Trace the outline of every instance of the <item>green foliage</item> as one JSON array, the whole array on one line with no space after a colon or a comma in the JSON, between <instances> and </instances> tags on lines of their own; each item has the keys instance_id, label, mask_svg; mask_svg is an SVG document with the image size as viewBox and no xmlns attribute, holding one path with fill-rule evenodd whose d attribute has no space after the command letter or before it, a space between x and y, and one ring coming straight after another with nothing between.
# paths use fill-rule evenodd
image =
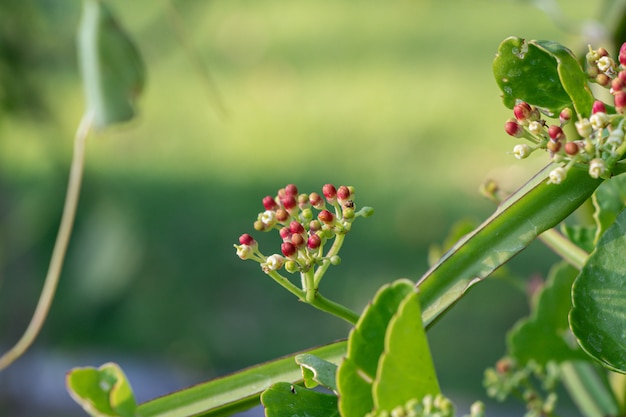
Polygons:
<instances>
[{"instance_id":1,"label":"green foliage","mask_svg":"<svg viewBox=\"0 0 626 417\"><path fill-rule=\"evenodd\" d=\"M504 104L512 109L518 99L544 109L556 115L564 108L573 106L578 113L584 115L589 115L594 98L587 84L587 77L570 50L555 42L539 41L529 41L516 37L509 37L501 43L493 67L495 79L503 93Z\"/></svg>"},{"instance_id":2,"label":"green foliage","mask_svg":"<svg viewBox=\"0 0 626 417\"><path fill-rule=\"evenodd\" d=\"M297 386L287 383L278 383L273 385L261 395L261 401L265 409L265 413L266 417L314 417L318 416L339 417L339 412L337 408L337 397L333 395L322 393Z\"/></svg>"},{"instance_id":3,"label":"green foliage","mask_svg":"<svg viewBox=\"0 0 626 417\"><path fill-rule=\"evenodd\" d=\"M618 175L600 186L593 196L593 203L595 211L593 216L596 224L596 232L594 238L594 245L609 227L612 225L619 214L626 206L626 175Z\"/></svg>"},{"instance_id":4,"label":"green foliage","mask_svg":"<svg viewBox=\"0 0 626 417\"><path fill-rule=\"evenodd\" d=\"M337 365L333 363L324 360L312 354L300 354L295 357L296 363L301 366L304 381L306 388L313 388L319 384L337 393L336 382Z\"/></svg>"},{"instance_id":5,"label":"green foliage","mask_svg":"<svg viewBox=\"0 0 626 417\"><path fill-rule=\"evenodd\" d=\"M74 369L69 372L66 378L66 384L71 396L93 417L135 417L137 405L131 388L123 372L117 364L107 363L96 369L91 367Z\"/></svg>"},{"instance_id":6,"label":"green foliage","mask_svg":"<svg viewBox=\"0 0 626 417\"><path fill-rule=\"evenodd\" d=\"M626 322L624 314L624 306L626 306L626 264L622 255L626 246L626 211L622 211L613 224L601 237L594 252L590 256L580 274L574 283L572 297L573 301L573 308L570 314L570 324L582 348L588 353L609 368L619 372L626 372Z\"/></svg>"},{"instance_id":7,"label":"green foliage","mask_svg":"<svg viewBox=\"0 0 626 417\"><path fill-rule=\"evenodd\" d=\"M134 117L135 113L134 105L145 84L145 71L142 59L134 43L117 21L111 11L105 3L99 0L85 0L79 35L79 55L87 107L87 113L93 117L93 125L97 128L103 128L116 123L128 121Z\"/></svg>"}]
</instances>

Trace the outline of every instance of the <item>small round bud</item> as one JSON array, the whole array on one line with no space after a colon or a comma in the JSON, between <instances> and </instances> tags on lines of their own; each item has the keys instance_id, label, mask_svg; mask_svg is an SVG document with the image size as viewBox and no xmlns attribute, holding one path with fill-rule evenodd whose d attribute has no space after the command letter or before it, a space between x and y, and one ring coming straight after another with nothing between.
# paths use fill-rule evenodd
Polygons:
<instances>
[{"instance_id":1,"label":"small round bud","mask_svg":"<svg viewBox=\"0 0 626 417\"><path fill-rule=\"evenodd\" d=\"M282 223L286 222L289 218L289 214L286 210L281 208L276 211L276 217L277 221Z\"/></svg>"},{"instance_id":2,"label":"small round bud","mask_svg":"<svg viewBox=\"0 0 626 417\"><path fill-rule=\"evenodd\" d=\"M276 225L277 218L276 211L271 210L267 210L260 214L259 219L266 227L267 228L272 227L275 223Z\"/></svg>"},{"instance_id":3,"label":"small round bud","mask_svg":"<svg viewBox=\"0 0 626 417\"><path fill-rule=\"evenodd\" d=\"M540 136L543 131L544 125L541 121L534 121L529 124L528 129L531 133L538 136L539 134Z\"/></svg>"},{"instance_id":4,"label":"small round bud","mask_svg":"<svg viewBox=\"0 0 626 417\"><path fill-rule=\"evenodd\" d=\"M321 240L322 241L320 236L316 234L313 234L308 238L307 243L307 247L312 250L315 250L319 248L321 244Z\"/></svg>"},{"instance_id":5,"label":"small round bud","mask_svg":"<svg viewBox=\"0 0 626 417\"><path fill-rule=\"evenodd\" d=\"M337 192L336 188L331 184L325 184L322 189L323 193L323 194L326 198L331 204L335 201Z\"/></svg>"},{"instance_id":6,"label":"small round bud","mask_svg":"<svg viewBox=\"0 0 626 417\"><path fill-rule=\"evenodd\" d=\"M284 188L285 192L285 195L288 195L296 197L298 194L298 190L295 184L289 184Z\"/></svg>"},{"instance_id":7,"label":"small round bud","mask_svg":"<svg viewBox=\"0 0 626 417\"><path fill-rule=\"evenodd\" d=\"M523 127L518 124L514 119L509 119L505 124L505 130L508 135L515 137L520 137L523 135L524 131Z\"/></svg>"},{"instance_id":8,"label":"small round bud","mask_svg":"<svg viewBox=\"0 0 626 417\"><path fill-rule=\"evenodd\" d=\"M287 260L284 265L286 271L290 273L294 273L298 271L299 269L298 263L293 260Z\"/></svg>"},{"instance_id":9,"label":"small round bud","mask_svg":"<svg viewBox=\"0 0 626 417\"><path fill-rule=\"evenodd\" d=\"M575 122L575 126L577 131L580 136L585 138L590 136L593 132L593 128L589 120L590 119L583 118Z\"/></svg>"},{"instance_id":10,"label":"small round bud","mask_svg":"<svg viewBox=\"0 0 626 417\"><path fill-rule=\"evenodd\" d=\"M598 59L609 56L609 54L607 50L603 47L599 47L601 48L598 48L597 52L599 56L599 58Z\"/></svg>"},{"instance_id":11,"label":"small round bud","mask_svg":"<svg viewBox=\"0 0 626 417\"><path fill-rule=\"evenodd\" d=\"M303 233L305 229L304 228L304 227L300 222L296 221L292 221L289 226L289 229L292 234L294 234Z\"/></svg>"},{"instance_id":12,"label":"small round bud","mask_svg":"<svg viewBox=\"0 0 626 417\"><path fill-rule=\"evenodd\" d=\"M347 220L355 217L355 213L354 208L345 207L345 205L342 212L342 218Z\"/></svg>"},{"instance_id":13,"label":"small round bud","mask_svg":"<svg viewBox=\"0 0 626 417\"><path fill-rule=\"evenodd\" d=\"M528 157L532 151L530 147L526 144L519 144L514 147L513 152L514 156L518 159L524 159Z\"/></svg>"},{"instance_id":14,"label":"small round bud","mask_svg":"<svg viewBox=\"0 0 626 417\"><path fill-rule=\"evenodd\" d=\"M621 91L614 93L614 101L615 107L617 112L621 114L624 113L624 108L626 108L626 92L622 91Z\"/></svg>"},{"instance_id":15,"label":"small round bud","mask_svg":"<svg viewBox=\"0 0 626 417\"><path fill-rule=\"evenodd\" d=\"M295 196L291 194L286 194L282 197L281 198L281 202L284 208L288 211L294 209L297 205L297 201Z\"/></svg>"},{"instance_id":16,"label":"small round bud","mask_svg":"<svg viewBox=\"0 0 626 417\"><path fill-rule=\"evenodd\" d=\"M321 229L321 224L319 220L312 220L309 224L309 229L310 231L315 232Z\"/></svg>"},{"instance_id":17,"label":"small round bud","mask_svg":"<svg viewBox=\"0 0 626 417\"><path fill-rule=\"evenodd\" d=\"M330 211L326 210L322 210L318 215L318 219L322 222L326 224L333 224L334 222L334 216Z\"/></svg>"},{"instance_id":18,"label":"small round bud","mask_svg":"<svg viewBox=\"0 0 626 417\"><path fill-rule=\"evenodd\" d=\"M309 200L308 195L303 193L303 194L298 195L297 200L298 206L301 210L306 208L309 207L310 203Z\"/></svg>"},{"instance_id":19,"label":"small round bud","mask_svg":"<svg viewBox=\"0 0 626 417\"><path fill-rule=\"evenodd\" d=\"M261 263L261 268L262 268L264 272L268 273L279 269L284 265L285 260L281 255L276 254L269 256L266 260L266 262Z\"/></svg>"},{"instance_id":20,"label":"small round bud","mask_svg":"<svg viewBox=\"0 0 626 417\"><path fill-rule=\"evenodd\" d=\"M293 243L289 242L283 242L281 245L281 251L284 256L288 258L290 258L294 257L297 251L296 247Z\"/></svg>"},{"instance_id":21,"label":"small round bud","mask_svg":"<svg viewBox=\"0 0 626 417\"><path fill-rule=\"evenodd\" d=\"M549 173L549 179L548 183L557 184L559 184L566 179L567 175L566 169L562 167L558 167L554 169Z\"/></svg>"},{"instance_id":22,"label":"small round bud","mask_svg":"<svg viewBox=\"0 0 626 417\"><path fill-rule=\"evenodd\" d=\"M626 67L626 42L622 44L619 51L618 58L619 61L622 66Z\"/></svg>"},{"instance_id":23,"label":"small round bud","mask_svg":"<svg viewBox=\"0 0 626 417\"><path fill-rule=\"evenodd\" d=\"M304 238L303 234L293 234L291 237L291 242L296 248L300 248L303 247L306 242L305 238Z\"/></svg>"},{"instance_id":24,"label":"small round bud","mask_svg":"<svg viewBox=\"0 0 626 417\"><path fill-rule=\"evenodd\" d=\"M279 207L276 201L273 197L268 195L269 196L264 197L263 200L263 205L266 210L275 210Z\"/></svg>"},{"instance_id":25,"label":"small round bud","mask_svg":"<svg viewBox=\"0 0 626 417\"><path fill-rule=\"evenodd\" d=\"M312 220L313 216L313 213L311 209L309 208L303 208L300 215L303 220L308 222L308 221Z\"/></svg>"},{"instance_id":26,"label":"small round bud","mask_svg":"<svg viewBox=\"0 0 626 417\"><path fill-rule=\"evenodd\" d=\"M339 265L341 262L341 258L337 255L335 255L330 258L330 260L331 264L335 266Z\"/></svg>"},{"instance_id":27,"label":"small round bud","mask_svg":"<svg viewBox=\"0 0 626 417\"><path fill-rule=\"evenodd\" d=\"M283 241L287 241L290 240L291 236L291 232L288 227L282 227L279 232L280 235Z\"/></svg>"},{"instance_id":28,"label":"small round bud","mask_svg":"<svg viewBox=\"0 0 626 417\"><path fill-rule=\"evenodd\" d=\"M357 214L357 215L361 216L365 218L372 216L374 213L374 209L371 207L366 206L362 208L361 208Z\"/></svg>"},{"instance_id":29,"label":"small round bud","mask_svg":"<svg viewBox=\"0 0 626 417\"><path fill-rule=\"evenodd\" d=\"M615 92L622 91L624 88L625 84L623 80L621 78L617 77L618 78L613 79L611 83L611 93L614 94Z\"/></svg>"},{"instance_id":30,"label":"small round bud","mask_svg":"<svg viewBox=\"0 0 626 417\"><path fill-rule=\"evenodd\" d=\"M513 109L514 114L516 119L519 121L523 121L527 120L530 116L532 112L532 108L529 104L525 102L521 102L521 103L516 104Z\"/></svg>"},{"instance_id":31,"label":"small round bud","mask_svg":"<svg viewBox=\"0 0 626 417\"><path fill-rule=\"evenodd\" d=\"M252 257L254 251L253 251L252 247L246 244L242 244L240 245L233 245L236 249L236 253L239 258L243 260L244 260L248 259Z\"/></svg>"},{"instance_id":32,"label":"small round bud","mask_svg":"<svg viewBox=\"0 0 626 417\"><path fill-rule=\"evenodd\" d=\"M239 243L242 245L254 246L258 245L254 238L251 235L247 234L242 234L239 238Z\"/></svg>"},{"instance_id":33,"label":"small round bud","mask_svg":"<svg viewBox=\"0 0 626 417\"><path fill-rule=\"evenodd\" d=\"M567 155L572 156L577 155L580 149L577 143L573 142L567 142L564 147L564 149Z\"/></svg>"},{"instance_id":34,"label":"small round bud","mask_svg":"<svg viewBox=\"0 0 626 417\"><path fill-rule=\"evenodd\" d=\"M313 192L314 193L309 194L309 201L311 205L317 209L323 208L324 206L324 201L321 196L317 193Z\"/></svg>"},{"instance_id":35,"label":"small round bud","mask_svg":"<svg viewBox=\"0 0 626 417\"><path fill-rule=\"evenodd\" d=\"M589 175L593 178L598 178L602 176L605 172L606 170L606 164L604 160L600 158L596 158L592 160L591 159L589 166Z\"/></svg>"},{"instance_id":36,"label":"small round bud","mask_svg":"<svg viewBox=\"0 0 626 417\"><path fill-rule=\"evenodd\" d=\"M592 114L589 119L589 121L591 124L592 128L598 130L602 129L607 126L609 122L609 118L607 114L603 112L597 112L599 113Z\"/></svg>"},{"instance_id":37,"label":"small round bud","mask_svg":"<svg viewBox=\"0 0 626 417\"><path fill-rule=\"evenodd\" d=\"M553 153L557 153L561 148L561 142L550 140L547 144L546 146L549 151Z\"/></svg>"},{"instance_id":38,"label":"small round bud","mask_svg":"<svg viewBox=\"0 0 626 417\"><path fill-rule=\"evenodd\" d=\"M618 73L618 78L620 78L626 85L626 71L623 70Z\"/></svg>"},{"instance_id":39,"label":"small round bud","mask_svg":"<svg viewBox=\"0 0 626 417\"><path fill-rule=\"evenodd\" d=\"M337 191L337 198L339 202L343 204L343 202L347 201L350 197L351 194L349 188L346 186L340 186L338 190Z\"/></svg>"},{"instance_id":40,"label":"small round bud","mask_svg":"<svg viewBox=\"0 0 626 417\"><path fill-rule=\"evenodd\" d=\"M253 223L253 228L258 231L262 231L266 230L266 225L260 220L258 220Z\"/></svg>"},{"instance_id":41,"label":"small round bud","mask_svg":"<svg viewBox=\"0 0 626 417\"><path fill-rule=\"evenodd\" d=\"M599 113L597 112L606 113L606 109L605 104L601 101L597 100L593 102L592 109L592 114Z\"/></svg>"},{"instance_id":42,"label":"small round bud","mask_svg":"<svg viewBox=\"0 0 626 417\"><path fill-rule=\"evenodd\" d=\"M560 126L552 125L548 127L548 133L551 139L555 141L558 141L565 138L565 134Z\"/></svg>"},{"instance_id":43,"label":"small round bud","mask_svg":"<svg viewBox=\"0 0 626 417\"><path fill-rule=\"evenodd\" d=\"M470 417L484 417L485 415L485 406L483 402L477 401L470 406Z\"/></svg>"},{"instance_id":44,"label":"small round bud","mask_svg":"<svg viewBox=\"0 0 626 417\"><path fill-rule=\"evenodd\" d=\"M572 116L572 112L571 108L564 108L560 113L559 118L561 125L564 125L570 121Z\"/></svg>"}]
</instances>

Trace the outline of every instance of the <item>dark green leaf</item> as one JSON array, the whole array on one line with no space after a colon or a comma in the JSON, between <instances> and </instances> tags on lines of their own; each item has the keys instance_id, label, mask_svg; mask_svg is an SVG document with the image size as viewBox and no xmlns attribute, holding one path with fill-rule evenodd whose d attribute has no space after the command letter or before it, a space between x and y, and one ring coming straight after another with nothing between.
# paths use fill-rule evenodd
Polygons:
<instances>
[{"instance_id":1,"label":"dark green leaf","mask_svg":"<svg viewBox=\"0 0 626 417\"><path fill-rule=\"evenodd\" d=\"M595 208L594 219L596 221L597 231L595 237L596 242L600 237L613 223L619 214L626 206L626 173L612 178L609 181L605 181L596 191L593 196L593 203Z\"/></svg>"},{"instance_id":2,"label":"dark green leaf","mask_svg":"<svg viewBox=\"0 0 626 417\"><path fill-rule=\"evenodd\" d=\"M127 121L133 118L135 114L134 106L136 99L144 87L145 79L145 72L144 65L137 48L105 4L97 0L85 0L78 38L79 50L79 58L85 92L87 112L93 119L93 125L97 128L103 128L116 123Z\"/></svg>"},{"instance_id":3,"label":"dark green leaf","mask_svg":"<svg viewBox=\"0 0 626 417\"><path fill-rule=\"evenodd\" d=\"M573 305L570 315L570 325L581 347L608 368L620 372L626 372L626 215L626 211L622 211L613 224L602 236L574 284L572 297Z\"/></svg>"},{"instance_id":4,"label":"dark green leaf","mask_svg":"<svg viewBox=\"0 0 626 417\"><path fill-rule=\"evenodd\" d=\"M516 37L511 37L504 40L499 47L498 52L493 64L493 69L496 81L503 93L503 100L505 105L511 109L519 99L546 110L553 114L557 114L564 108L574 106L578 113L584 115L590 114L593 98L586 81L586 75L570 51L559 43L542 41L529 41Z\"/></svg>"},{"instance_id":5,"label":"dark green leaf","mask_svg":"<svg viewBox=\"0 0 626 417\"><path fill-rule=\"evenodd\" d=\"M562 233L573 243L587 252L591 252L595 246L595 239L597 231L597 227L593 226L577 225L579 224L571 225L563 223L561 227Z\"/></svg>"},{"instance_id":6,"label":"dark green leaf","mask_svg":"<svg viewBox=\"0 0 626 417\"><path fill-rule=\"evenodd\" d=\"M356 325L352 330L349 337L346 357L339 367L337 378L337 384L340 395L339 407L343 417L362 417L373 409L372 385L375 380L379 359L384 350L385 336L388 325L405 296L414 291L414 282L404 279L382 287L371 302L366 308Z\"/></svg>"},{"instance_id":7,"label":"dark green leaf","mask_svg":"<svg viewBox=\"0 0 626 417\"><path fill-rule=\"evenodd\" d=\"M565 361L585 358L584 353L565 339L569 331L568 314L571 308L571 287L579 271L567 264L561 263L552 268L545 285L540 291L534 303L530 316L519 321L509 333L507 339L509 353L523 365L532 360L543 366L550 361Z\"/></svg>"},{"instance_id":8,"label":"dark green leaf","mask_svg":"<svg viewBox=\"0 0 626 417\"><path fill-rule=\"evenodd\" d=\"M96 369L91 367L73 369L67 374L66 381L67 389L74 400L82 406L84 410L94 417L134 417L137 405L130 386L123 372L116 363L107 363Z\"/></svg>"},{"instance_id":9,"label":"dark green leaf","mask_svg":"<svg viewBox=\"0 0 626 417\"><path fill-rule=\"evenodd\" d=\"M339 412L337 406L337 396L318 392L288 383L277 383L268 388L261 396L261 401L265 409L266 417L339 417Z\"/></svg>"},{"instance_id":10,"label":"dark green leaf","mask_svg":"<svg viewBox=\"0 0 626 417\"><path fill-rule=\"evenodd\" d=\"M337 365L333 363L324 360L314 355L308 354L300 354L295 357L296 363L302 367L304 381L307 388L312 388L319 384L337 393L336 381Z\"/></svg>"},{"instance_id":11,"label":"dark green leaf","mask_svg":"<svg viewBox=\"0 0 626 417\"><path fill-rule=\"evenodd\" d=\"M377 410L391 410L401 405L412 399L420 400L427 395L436 395L440 393L440 389L421 317L421 311L418 292L414 291L405 297L388 326L385 338L385 351L381 357L373 388L374 403Z\"/></svg>"}]
</instances>

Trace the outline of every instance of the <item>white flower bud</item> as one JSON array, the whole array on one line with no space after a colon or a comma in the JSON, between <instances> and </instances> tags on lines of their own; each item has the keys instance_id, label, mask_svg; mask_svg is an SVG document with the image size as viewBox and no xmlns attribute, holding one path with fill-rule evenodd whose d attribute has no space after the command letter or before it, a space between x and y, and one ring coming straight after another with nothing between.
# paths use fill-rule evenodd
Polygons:
<instances>
[{"instance_id":1,"label":"white flower bud","mask_svg":"<svg viewBox=\"0 0 626 417\"><path fill-rule=\"evenodd\" d=\"M600 158L594 158L596 159L591 160L589 166L589 175L593 178L598 178L604 174L606 170L606 165L604 160Z\"/></svg>"},{"instance_id":2,"label":"white flower bud","mask_svg":"<svg viewBox=\"0 0 626 417\"><path fill-rule=\"evenodd\" d=\"M589 121L592 127L593 128L598 130L602 129L607 126L609 122L609 118L607 114L603 112L598 112L590 116Z\"/></svg>"},{"instance_id":3,"label":"white flower bud","mask_svg":"<svg viewBox=\"0 0 626 417\"><path fill-rule=\"evenodd\" d=\"M241 245L234 245L238 257L243 260L249 259L253 253L253 249L248 245L243 244Z\"/></svg>"},{"instance_id":4,"label":"white flower bud","mask_svg":"<svg viewBox=\"0 0 626 417\"><path fill-rule=\"evenodd\" d=\"M514 156L518 159L524 159L528 157L532 151L530 147L526 144L519 144L514 147L513 152Z\"/></svg>"},{"instance_id":5,"label":"white flower bud","mask_svg":"<svg viewBox=\"0 0 626 417\"><path fill-rule=\"evenodd\" d=\"M266 211L260 214L259 219L265 225L270 227L274 225L276 222L276 212L272 210L266 210Z\"/></svg>"},{"instance_id":6,"label":"white flower bud","mask_svg":"<svg viewBox=\"0 0 626 417\"><path fill-rule=\"evenodd\" d=\"M616 64L614 60L610 57L606 56L601 56L597 61L597 65L599 70L607 74L611 74L615 72L616 66Z\"/></svg>"},{"instance_id":7,"label":"white flower bud","mask_svg":"<svg viewBox=\"0 0 626 417\"><path fill-rule=\"evenodd\" d=\"M549 179L548 183L556 184L560 184L565 179L567 175L567 171L562 167L557 167L549 173Z\"/></svg>"},{"instance_id":8,"label":"white flower bud","mask_svg":"<svg viewBox=\"0 0 626 417\"><path fill-rule=\"evenodd\" d=\"M533 121L528 125L528 129L532 134L536 135L540 135L542 132L544 127L542 123L538 121Z\"/></svg>"},{"instance_id":9,"label":"white flower bud","mask_svg":"<svg viewBox=\"0 0 626 417\"><path fill-rule=\"evenodd\" d=\"M584 118L580 120L575 122L575 126L579 135L584 138L588 137L592 134L593 130L592 126L589 120L589 119Z\"/></svg>"},{"instance_id":10,"label":"white flower bud","mask_svg":"<svg viewBox=\"0 0 626 417\"><path fill-rule=\"evenodd\" d=\"M618 146L622 144L624 137L624 132L621 128L614 129L609 135L607 141L608 144Z\"/></svg>"},{"instance_id":11,"label":"white flower bud","mask_svg":"<svg viewBox=\"0 0 626 417\"><path fill-rule=\"evenodd\" d=\"M265 273L267 273L280 269L283 265L285 261L285 259L283 256L276 254L269 256L266 261L267 262L261 263L261 267Z\"/></svg>"}]
</instances>

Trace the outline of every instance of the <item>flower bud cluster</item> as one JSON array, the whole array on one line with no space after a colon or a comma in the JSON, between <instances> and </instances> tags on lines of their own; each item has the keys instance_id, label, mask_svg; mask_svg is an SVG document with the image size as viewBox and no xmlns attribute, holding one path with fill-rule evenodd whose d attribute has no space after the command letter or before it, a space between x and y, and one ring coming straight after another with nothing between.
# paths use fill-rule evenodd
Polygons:
<instances>
[{"instance_id":1,"label":"flower bud cluster","mask_svg":"<svg viewBox=\"0 0 626 417\"><path fill-rule=\"evenodd\" d=\"M533 152L539 149L547 151L553 161L560 164L549 175L549 183L559 184L566 179L568 170L574 166L586 166L590 176L594 178L606 177L610 176L610 168L624 150L624 112L626 108L626 42L620 49L618 61L613 60L604 48L596 50L589 49L586 57L588 66L587 71L592 81L609 88L613 98L614 109L598 99L593 103L591 115L578 115L574 124L575 130L570 130L569 134L576 137L568 137L564 129L572 119L572 109L566 108L560 112L558 122L549 122L535 106L520 101L513 107L513 116L505 124L505 130L511 137L527 139L530 143L516 144L513 149L513 155L519 159L525 159Z\"/></svg>"},{"instance_id":2,"label":"flower bud cluster","mask_svg":"<svg viewBox=\"0 0 626 417\"><path fill-rule=\"evenodd\" d=\"M239 240L239 245L234 245L240 259L251 259L259 262L264 272L269 273L283 267L290 273L305 272L327 260L332 264L339 264L339 258L335 253L325 257L324 247L330 241L349 232L352 222L358 217L367 217L374 212L371 208L365 207L356 213L354 199L354 188L346 186L336 187L330 183L323 186L321 195L315 192L308 194L299 193L297 187L292 183L278 190L277 196L267 196L262 199L264 211L259 212L253 228L258 231L266 231L277 230L281 238L280 252L266 257L259 251L258 244L249 234L242 235Z\"/></svg>"},{"instance_id":3,"label":"flower bud cluster","mask_svg":"<svg viewBox=\"0 0 626 417\"><path fill-rule=\"evenodd\" d=\"M440 394L435 396L431 395L426 395L420 402L416 399L409 400L406 404L397 407L390 411L383 410L370 412L364 417L454 417L455 411L453 403L447 398ZM475 413L470 417L484 417L484 408L480 414L480 405L474 409Z\"/></svg>"}]
</instances>

